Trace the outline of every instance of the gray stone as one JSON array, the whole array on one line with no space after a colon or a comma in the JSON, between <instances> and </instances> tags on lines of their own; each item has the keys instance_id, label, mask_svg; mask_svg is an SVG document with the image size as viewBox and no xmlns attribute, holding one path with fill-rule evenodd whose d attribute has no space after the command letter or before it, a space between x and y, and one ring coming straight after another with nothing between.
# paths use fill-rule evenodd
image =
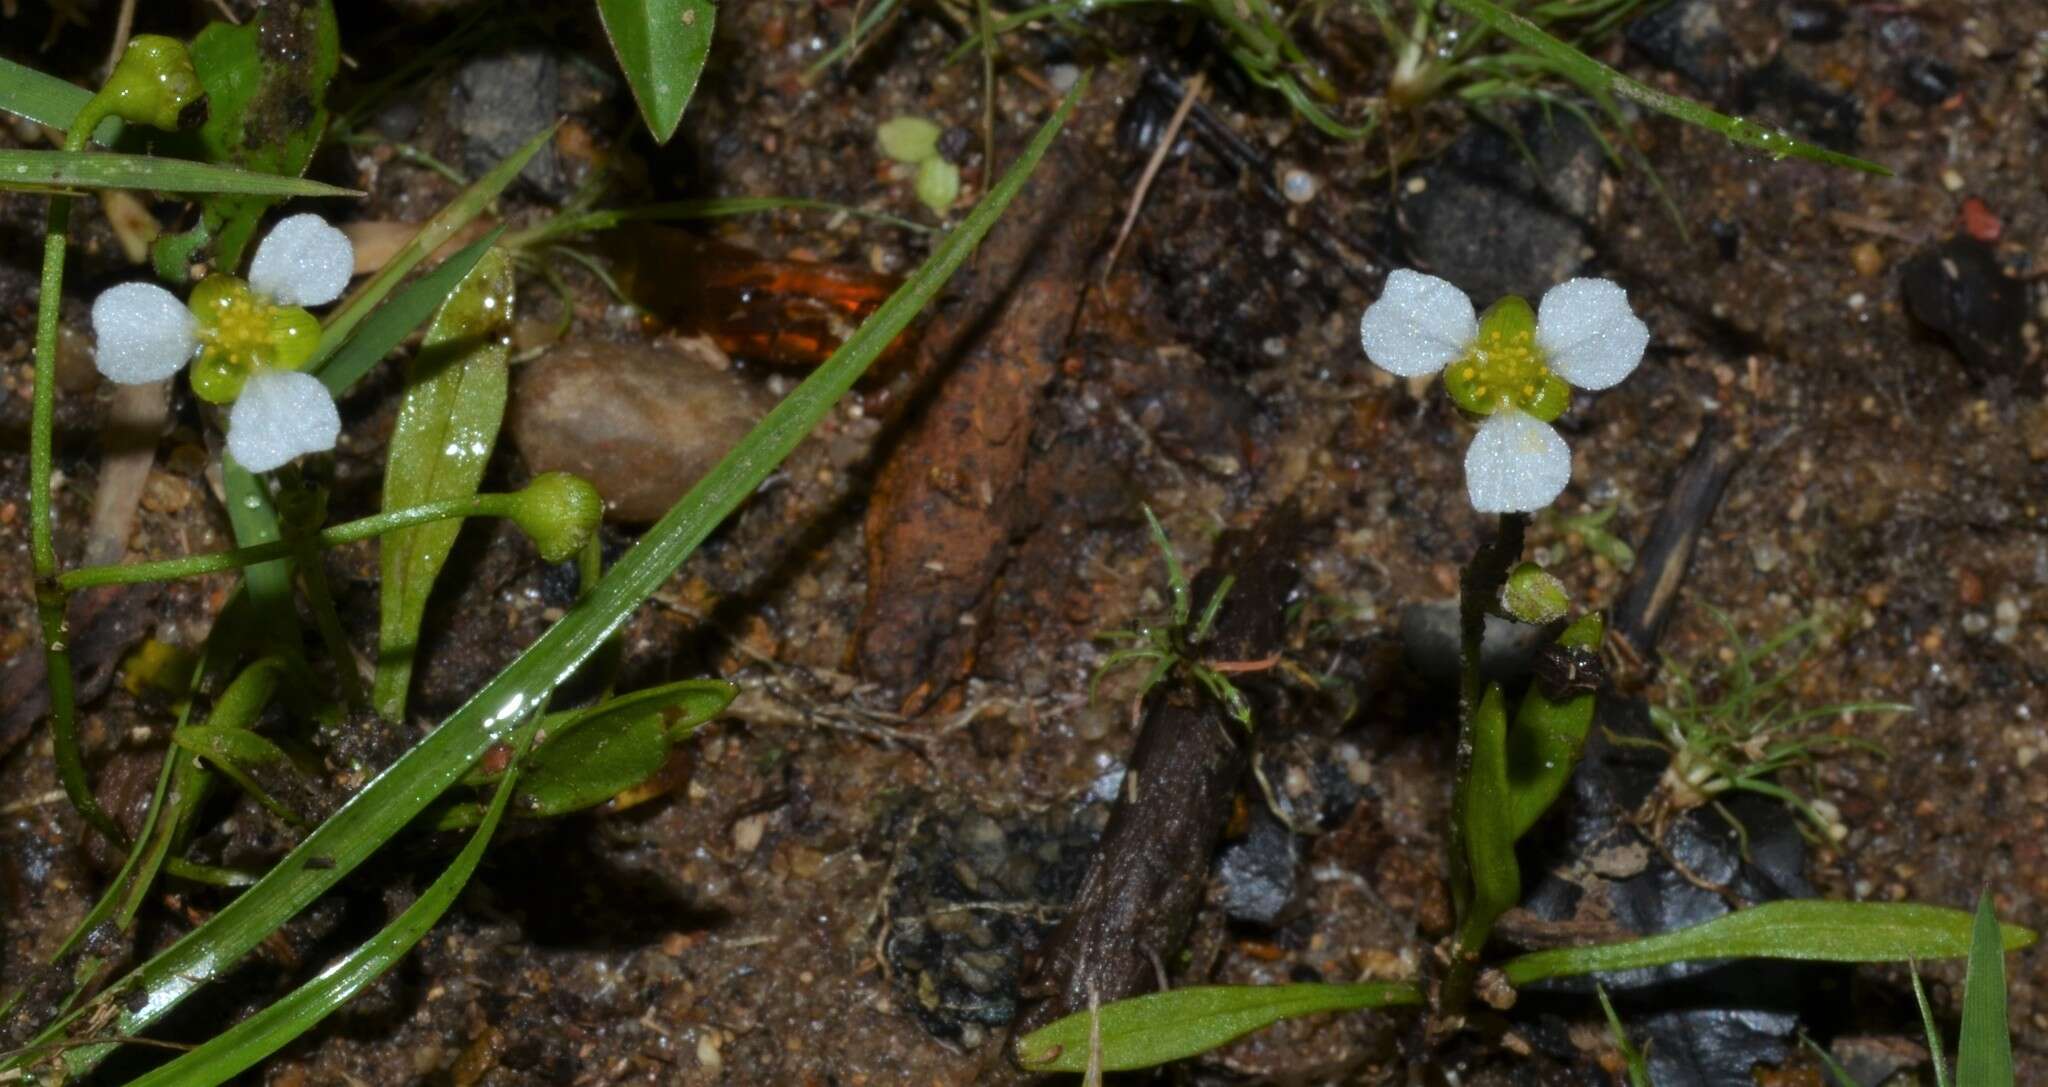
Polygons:
<instances>
[{"instance_id":1,"label":"gray stone","mask_svg":"<svg viewBox=\"0 0 2048 1087\"><path fill-rule=\"evenodd\" d=\"M536 49L521 50L476 58L466 63L456 75L452 103L455 123L463 133L462 166L472 177L485 173L555 121L561 111L560 64L552 54ZM571 195L572 186L553 147L544 146L521 172L521 179L558 201Z\"/></svg>"},{"instance_id":2,"label":"gray stone","mask_svg":"<svg viewBox=\"0 0 2048 1087\"><path fill-rule=\"evenodd\" d=\"M1398 210L1406 254L1416 267L1445 278L1467 291L1482 308L1505 294L1519 294L1534 302L1545 289L1573 276L1585 262L1588 226L1595 212L1606 160L1596 135L1570 114L1554 112L1549 122L1534 113L1521 122L1520 144L1493 126L1477 125L1406 187Z\"/></svg>"}]
</instances>

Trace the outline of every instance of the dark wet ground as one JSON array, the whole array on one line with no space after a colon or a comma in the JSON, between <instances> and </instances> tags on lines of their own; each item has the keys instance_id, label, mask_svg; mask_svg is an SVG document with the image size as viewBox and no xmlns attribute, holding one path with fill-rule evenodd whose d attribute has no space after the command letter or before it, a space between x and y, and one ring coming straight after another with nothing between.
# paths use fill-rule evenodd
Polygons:
<instances>
[{"instance_id":1,"label":"dark wet ground","mask_svg":"<svg viewBox=\"0 0 2048 1087\"><path fill-rule=\"evenodd\" d=\"M994 1048L1021 956L1051 929L1131 742L1128 673L1087 701L1096 633L1161 611L1164 578L1137 509L1149 502L1195 566L1221 527L1249 525L1293 495L1308 515L1298 560L1316 607L1291 653L1348 681L1351 701L1299 698L1261 733L1260 763L1306 837L1274 832L1250 783L1230 836L1239 859L1197 920L1182 976L1240 982L1411 976L1450 923L1440 866L1450 718L1402 676L1392 638L1403 605L1446 597L1482 529L1457 476L1465 432L1450 406L1370 369L1355 324L1387 267L1417 261L1486 295L1588 271L1621 281L1655 337L1638 374L1564 418L1577 466L1561 514L1619 506L1611 531L1640 541L1695 435L1717 418L1749 454L1708 527L1664 650L1689 657L1720 647L1709 604L1753 637L1824 610L1844 632L1796 684L1803 702L1898 699L1915 712L1853 725L1892 757L1828 760L1813 783L1851 830L1806 873L1827 896L1967 905L1986 886L2006 919L2048 924L2048 624L2048 425L2039 344L2048 206L2048 13L2034 3L1795 4L1679 2L1608 54L1638 76L1888 164L1894 180L1762 160L1661 118L1634 130L1649 171L1612 169L1571 131L1529 130L1544 184L1531 184L1511 143L1475 126L1440 159L1385 176L1386 145L1336 146L1214 67L1207 105L1276 175L1240 174L1214 139L1192 138L1165 165L1110 277L1079 300L1097 272L1026 229L1112 231L1145 153L1141 70L1188 71L1158 23L1114 24L1124 60L1102 73L1053 164L1074 197L1018 202L1009 251L999 234L926 335L957 336L1028 255L1035 295L1010 309L996 348L940 382L914 357L857 392L627 628L628 685L715 672L746 689L732 715L699 735L687 786L630 812L523 831L416 955L348 1012L270 1062L262 1083L944 1083L969 1081ZM847 74L798 80L850 12L805 4L744 4L722 12L717 59L673 149L626 141L655 195L805 195L931 221L872 139L877 122L907 112L947 125L969 205L983 186L978 65L941 66L957 28L926 14L904 19ZM42 734L0 764L0 981L16 985L85 907L101 878L55 788ZM465 551L428 638L418 709L444 713L561 612L571 585L508 531ZM0 359L5 361L0 652L32 652L24 476L37 202L0 199ZM1391 1018L1356 1016L1287 1026L1205 1059L1198 1076L1274 1081L1404 1082L1419 1036ZM402 844L393 864L320 910L177 1027L188 1036L281 990L288 972L364 936L430 878L442 853ZM145 493L129 555L149 558L224 547L229 533L200 471L198 416L182 401ZM927 237L849 217L781 213L721 223L718 236L758 252L902 274L928 251ZM1595 1082L1606 1034L1583 1005L1505 1048L1464 1044L1440 1055L1470 1083ZM633 121L615 85L570 52L546 61L579 136L507 210L561 198ZM168 711L119 685L87 715L111 807L146 791ZM1049 109L1060 64L1098 55L1069 37L1023 35L1000 84L997 157L1006 159ZM361 218L418 220L456 187L368 146L326 156L320 169L373 190ZM1904 970L1867 969L1830 995L1824 1032L1911 1040L1918 1032ZM454 119L499 72L432 80L378 131L474 170ZM397 387L387 379L348 402L336 513L367 511ZM59 516L82 525L97 479L93 444L106 390L67 393ZM1537 520L1531 542L1591 605L1612 604L1625 575L1550 518ZM2021 1083L2048 1071L2040 954L2009 961ZM156 639L195 646L229 586L217 578L173 586L157 604ZM78 296L127 274L101 216L81 214ZM575 272L574 338L601 341L640 334ZM373 637L375 556L356 550L331 563L339 594ZM214 901L201 891L163 902L139 936L146 947L171 939ZM1430 110L1395 129L1437 147L1464 128L1456 112ZM1930 965L1931 995L1953 1028L1960 967ZM1307 204L1272 200L1263 188L1292 169L1315 179ZM423 31L354 25L371 57ZM786 390L796 373L741 360L756 393ZM952 409L969 422L950 436L919 427ZM561 306L536 284L527 313L552 320ZM578 23L527 50L593 41ZM1367 48L1338 77L1373 86ZM870 599L876 569L900 592L927 597ZM493 478L525 477L509 450ZM1771 1082L1817 1083L1803 1064Z\"/></svg>"}]
</instances>

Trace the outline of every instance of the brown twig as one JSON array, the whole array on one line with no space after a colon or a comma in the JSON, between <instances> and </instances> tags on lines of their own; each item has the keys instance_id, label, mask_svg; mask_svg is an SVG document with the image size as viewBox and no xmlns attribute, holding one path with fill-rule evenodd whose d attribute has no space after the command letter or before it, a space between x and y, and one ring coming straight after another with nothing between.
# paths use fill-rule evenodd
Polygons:
<instances>
[{"instance_id":1,"label":"brown twig","mask_svg":"<svg viewBox=\"0 0 2048 1087\"><path fill-rule=\"evenodd\" d=\"M1101 277L1106 282L1118 256L1135 223L1151 186L1204 86L1204 75L1198 72L1188 80L1176 108L1158 141L1133 191L1126 213L1114 242L1104 262Z\"/></svg>"}]
</instances>

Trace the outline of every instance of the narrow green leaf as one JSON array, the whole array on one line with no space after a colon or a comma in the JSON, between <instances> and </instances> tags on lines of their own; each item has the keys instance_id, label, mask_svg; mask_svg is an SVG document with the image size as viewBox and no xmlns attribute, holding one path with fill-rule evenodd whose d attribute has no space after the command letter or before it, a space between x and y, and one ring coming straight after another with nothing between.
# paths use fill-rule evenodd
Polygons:
<instances>
[{"instance_id":1,"label":"narrow green leaf","mask_svg":"<svg viewBox=\"0 0 2048 1087\"><path fill-rule=\"evenodd\" d=\"M716 9L711 0L598 0L599 15L645 122L657 143L664 144L672 137L699 81L710 51Z\"/></svg>"},{"instance_id":2,"label":"narrow green leaf","mask_svg":"<svg viewBox=\"0 0 2048 1087\"><path fill-rule=\"evenodd\" d=\"M1923 904L1784 900L1741 910L1680 930L1616 943L1533 952L1510 960L1501 967L1509 982L1517 986L1548 979L1667 965L1675 962L1739 958L1760 958L1839 962L1891 962L1962 957L1969 954L1972 918L1968 912ZM2031 946L2039 937L2029 929L2005 924L2001 928L2006 951Z\"/></svg>"},{"instance_id":3,"label":"narrow green leaf","mask_svg":"<svg viewBox=\"0 0 2048 1087\"><path fill-rule=\"evenodd\" d=\"M270 794L250 773L249 766L290 765L289 759L281 748L265 737L250 730L235 727L189 725L173 731L172 742L179 748L206 759L264 807L289 823L303 824L305 820Z\"/></svg>"},{"instance_id":4,"label":"narrow green leaf","mask_svg":"<svg viewBox=\"0 0 2048 1087\"><path fill-rule=\"evenodd\" d=\"M324 320L322 342L306 369L317 372L329 364L354 331L414 267L483 212L552 136L553 126L541 132L450 201L409 240L378 273L351 294ZM361 366L365 370L385 353L381 351ZM332 390L346 385L323 377ZM443 290L430 305L438 305L447 292Z\"/></svg>"},{"instance_id":5,"label":"narrow green leaf","mask_svg":"<svg viewBox=\"0 0 2048 1087\"><path fill-rule=\"evenodd\" d=\"M434 313L504 233L502 225L483 238L456 252L439 266L378 306L343 344L333 351L316 376L337 396L347 391Z\"/></svg>"},{"instance_id":6,"label":"narrow green leaf","mask_svg":"<svg viewBox=\"0 0 2048 1087\"><path fill-rule=\"evenodd\" d=\"M1520 899L1520 876L1510 824L1512 801L1507 773L1507 727L1503 691L1497 684L1489 685L1471 724L1472 747L1466 762L1468 776L1457 784L1454 799L1454 817L1461 823L1473 886L1470 904L1460 923L1459 945L1465 952L1475 954L1482 949L1496 919Z\"/></svg>"},{"instance_id":7,"label":"narrow green leaf","mask_svg":"<svg viewBox=\"0 0 2048 1087\"><path fill-rule=\"evenodd\" d=\"M1509 832L1515 841L1527 834L1564 791L1580 759L1594 716L1596 696L1590 692L1553 701L1539 686L1532 686L1520 702L1507 742L1507 779L1509 791ZM1605 625L1598 613L1589 614L1571 624L1556 641L1562 647L1598 651Z\"/></svg>"},{"instance_id":8,"label":"narrow green leaf","mask_svg":"<svg viewBox=\"0 0 2048 1087\"><path fill-rule=\"evenodd\" d=\"M457 899L483 857L516 786L516 775L509 775L496 792L473 835L448 868L393 922L284 998L218 1034L199 1047L131 1081L128 1087L213 1087L241 1073L310 1029L394 966L433 927Z\"/></svg>"},{"instance_id":9,"label":"narrow green leaf","mask_svg":"<svg viewBox=\"0 0 2048 1087\"><path fill-rule=\"evenodd\" d=\"M1274 1022L1318 1013L1422 1004L1422 995L1414 984L1405 982L1370 982L1353 984L1288 984L1265 986L1199 986L1159 992L1103 1005L1097 1012L1077 1011L1016 1041L1014 1055L1025 1068L1034 1072L1084 1072L1091 1062L1091 1040L1099 1027L1100 1069L1107 1072L1141 1069L1204 1053Z\"/></svg>"},{"instance_id":10,"label":"narrow green leaf","mask_svg":"<svg viewBox=\"0 0 2048 1087\"><path fill-rule=\"evenodd\" d=\"M255 17L242 25L211 22L191 41L190 54L208 98L208 117L196 132L180 134L167 142L167 150L179 157L296 179L306 171L327 127L326 91L340 61L338 32L330 0L288 0L260 6ZM278 200L274 193L216 195L202 202L204 220L187 235L168 235L158 241L159 256L158 269L182 273L200 244L211 245L212 265L224 269L241 268L242 255L266 211Z\"/></svg>"},{"instance_id":11,"label":"narrow green leaf","mask_svg":"<svg viewBox=\"0 0 2048 1087\"><path fill-rule=\"evenodd\" d=\"M534 749L522 773L518 793L519 814L526 818L554 818L596 806L648 780L663 768L672 747L663 718L658 713L633 716L612 714ZM439 831L475 825L483 814L480 804L457 803L443 810L433 826Z\"/></svg>"},{"instance_id":12,"label":"narrow green leaf","mask_svg":"<svg viewBox=\"0 0 2048 1087\"><path fill-rule=\"evenodd\" d=\"M1610 1033L1625 1064L1631 1087L1652 1087L1646 1056L1630 1039L1604 986L1596 986L1596 995L1610 1028Z\"/></svg>"},{"instance_id":13,"label":"narrow green leaf","mask_svg":"<svg viewBox=\"0 0 2048 1087\"><path fill-rule=\"evenodd\" d=\"M0 57L0 109L42 125L61 130L68 130L77 115L91 99L92 92L61 79ZM123 125L117 117L107 117L94 133L94 140L104 146L110 146L119 138Z\"/></svg>"},{"instance_id":14,"label":"narrow green leaf","mask_svg":"<svg viewBox=\"0 0 2048 1087\"><path fill-rule=\"evenodd\" d=\"M1909 972L1934 1072L1936 1087L1952 1087L1941 1034L1916 963L1909 963Z\"/></svg>"},{"instance_id":15,"label":"narrow green leaf","mask_svg":"<svg viewBox=\"0 0 2048 1087\"><path fill-rule=\"evenodd\" d=\"M578 604L449 718L363 788L257 882L199 926L116 983L100 1006L117 1006L112 1025L117 1035L136 1035L231 966L279 926L336 884L457 780L491 746L514 732L537 706L620 626L801 442L890 343L941 290L1021 190L1087 88L1085 78L1067 96L1013 165L912 276L822 365L803 381L617 562ZM66 1068L79 1076L103 1060L113 1044L82 1047L67 1054ZM40 1039L58 1035L78 1019L75 1013Z\"/></svg>"},{"instance_id":16,"label":"narrow green leaf","mask_svg":"<svg viewBox=\"0 0 2048 1087\"><path fill-rule=\"evenodd\" d=\"M293 176L283 176L173 158L98 151L30 150L0 150L0 190L126 189L189 194L254 194L272 197L357 197L363 193Z\"/></svg>"},{"instance_id":17,"label":"narrow green leaf","mask_svg":"<svg viewBox=\"0 0 2048 1087\"><path fill-rule=\"evenodd\" d=\"M2009 1033L2004 956L1999 927L1988 892L1980 895L1972 926L1955 1081L1975 1087L2012 1087L2016 1080Z\"/></svg>"},{"instance_id":18,"label":"narrow green leaf","mask_svg":"<svg viewBox=\"0 0 2048 1087\"><path fill-rule=\"evenodd\" d=\"M281 528L267 487L224 451L221 458L224 490L230 524L238 547L251 547L281 540ZM292 561L287 557L248 566L242 573L253 610L267 637L287 643L287 653L300 653L296 610L292 602Z\"/></svg>"},{"instance_id":19,"label":"narrow green leaf","mask_svg":"<svg viewBox=\"0 0 2048 1087\"><path fill-rule=\"evenodd\" d=\"M391 439L384 478L383 509L389 511L476 494L497 439L509 391L509 333L515 296L511 262L501 250L490 250L445 301L406 370L406 392ZM380 540L380 637L372 702L388 721L403 721L420 625L434 584L464 522L449 519L395 530Z\"/></svg>"},{"instance_id":20,"label":"narrow green leaf","mask_svg":"<svg viewBox=\"0 0 2048 1087\"><path fill-rule=\"evenodd\" d=\"M1789 156L1890 177L1893 172L1885 166L1806 143L1785 133L1747 119L1726 116L1697 103L1652 88L1617 71L1552 36L1527 19L1484 0L1446 0L1451 5L1555 65L1559 72L1593 94L1612 94L1678 119L1716 132L1732 142L1764 152L1775 160Z\"/></svg>"},{"instance_id":21,"label":"narrow green leaf","mask_svg":"<svg viewBox=\"0 0 2048 1087\"><path fill-rule=\"evenodd\" d=\"M689 679L617 696L591 707L545 714L530 729L544 746L557 742L585 725L599 725L611 720L655 716L662 720L671 742L681 742L703 724L725 711L739 690L729 682L713 679ZM491 770L478 765L463 777L462 784L473 787L489 784L502 776L504 769ZM507 741L515 748L526 741L524 733Z\"/></svg>"}]
</instances>

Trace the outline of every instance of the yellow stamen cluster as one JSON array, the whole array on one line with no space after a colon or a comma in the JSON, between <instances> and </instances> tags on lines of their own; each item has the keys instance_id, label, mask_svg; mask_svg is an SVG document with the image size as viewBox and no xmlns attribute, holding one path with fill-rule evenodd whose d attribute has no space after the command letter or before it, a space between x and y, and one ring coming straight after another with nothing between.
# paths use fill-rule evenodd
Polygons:
<instances>
[{"instance_id":1,"label":"yellow stamen cluster","mask_svg":"<svg viewBox=\"0 0 2048 1087\"><path fill-rule=\"evenodd\" d=\"M1511 407L1546 422L1556 419L1569 405L1570 389L1564 381L1551 372L1534 337L1535 317L1526 300L1511 295L1490 308L1482 317L1478 335L1466 354L1446 368L1443 375L1447 392L1461 408L1483 417Z\"/></svg>"},{"instance_id":2,"label":"yellow stamen cluster","mask_svg":"<svg viewBox=\"0 0 2048 1087\"><path fill-rule=\"evenodd\" d=\"M236 399L251 373L257 368L297 369L311 359L320 339L319 321L302 307L276 305L235 276L217 274L206 278L193 291L188 303L198 322L201 351L190 372L195 393L209 402L226 403Z\"/></svg>"}]
</instances>

